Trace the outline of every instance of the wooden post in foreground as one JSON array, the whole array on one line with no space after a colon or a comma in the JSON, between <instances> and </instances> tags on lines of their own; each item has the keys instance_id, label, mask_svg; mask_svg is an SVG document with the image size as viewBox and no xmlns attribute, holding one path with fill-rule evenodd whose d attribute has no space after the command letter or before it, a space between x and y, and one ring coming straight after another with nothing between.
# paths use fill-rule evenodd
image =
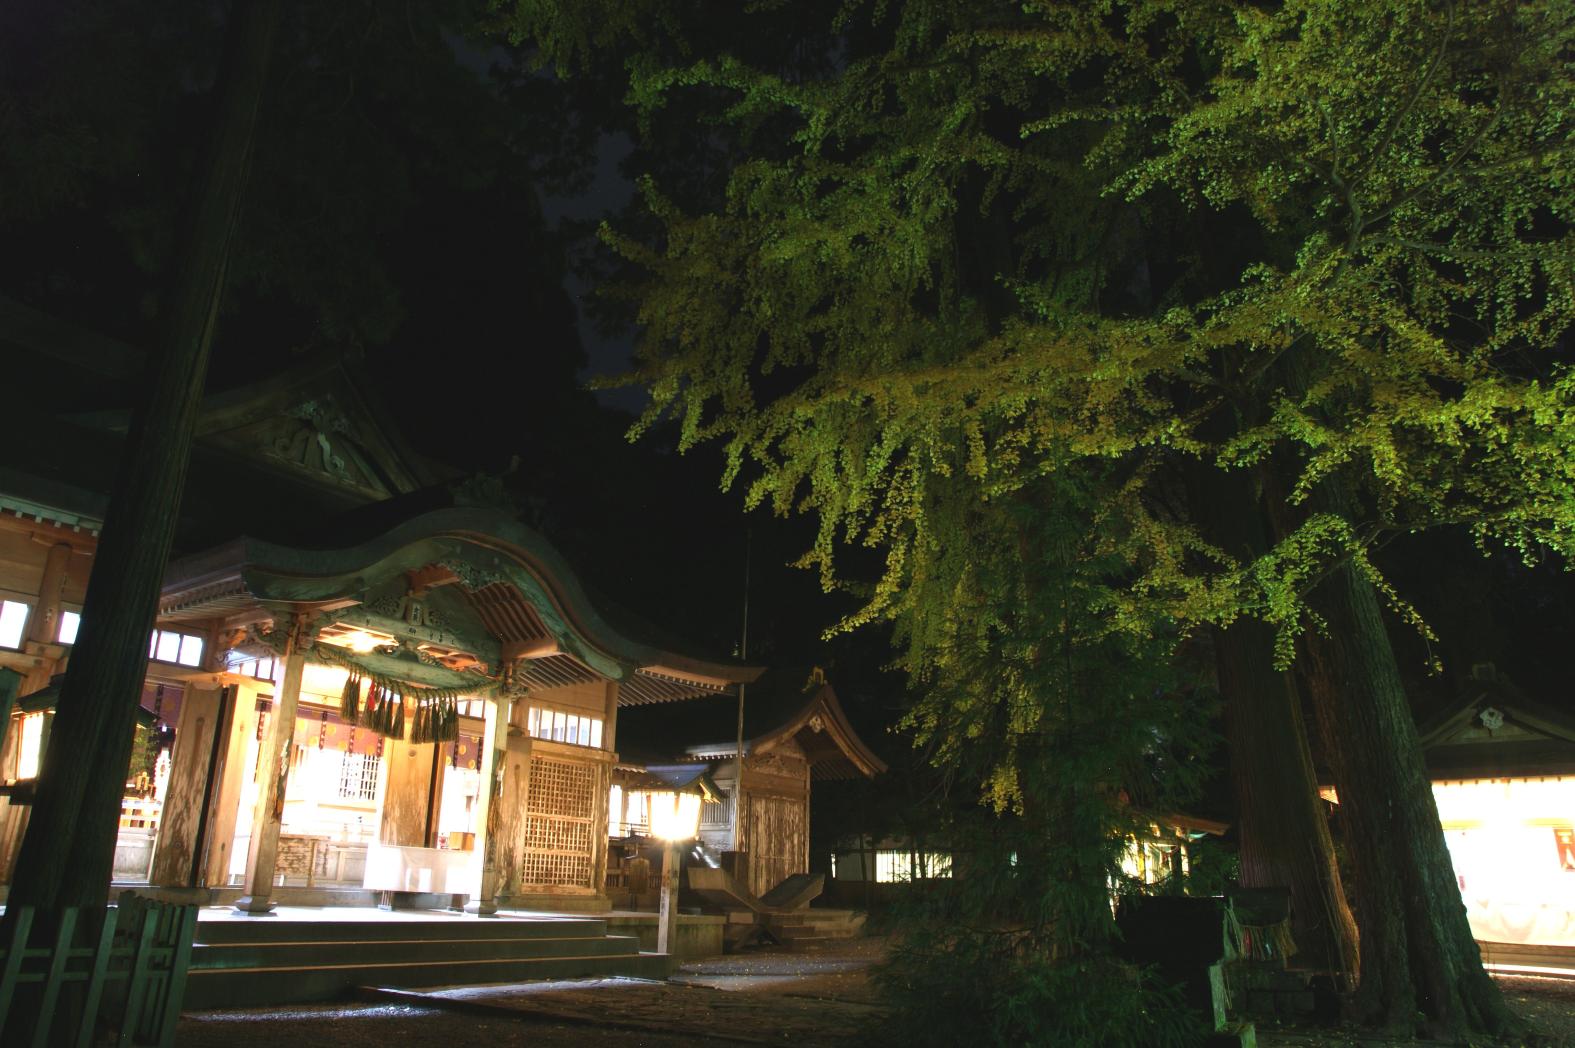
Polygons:
<instances>
[{"instance_id":1,"label":"wooden post in foreground","mask_svg":"<svg viewBox=\"0 0 1575 1048\"><path fill-rule=\"evenodd\" d=\"M680 866L680 842L675 840L665 840L664 845L661 878L657 948L657 953L670 954L676 946L676 938L678 890L678 877Z\"/></svg>"},{"instance_id":2,"label":"wooden post in foreground","mask_svg":"<svg viewBox=\"0 0 1575 1048\"><path fill-rule=\"evenodd\" d=\"M212 136L206 159L196 162L197 182L172 253L174 275L163 301L159 338L151 354L148 391L134 411L82 612L82 625L57 706L60 731L45 754L36 799L9 896L5 924L20 907L34 906L49 929L67 907L101 908L107 902L124 779L160 587L177 520L232 236L238 225L255 127L281 4L280 0L252 0L231 5L229 42L215 99Z\"/></svg>"}]
</instances>

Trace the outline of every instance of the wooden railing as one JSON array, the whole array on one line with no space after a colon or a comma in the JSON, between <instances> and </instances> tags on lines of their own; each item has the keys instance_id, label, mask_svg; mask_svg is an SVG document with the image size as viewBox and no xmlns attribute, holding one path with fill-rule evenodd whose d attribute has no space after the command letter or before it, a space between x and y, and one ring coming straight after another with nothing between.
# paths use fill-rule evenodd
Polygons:
<instances>
[{"instance_id":1,"label":"wooden railing","mask_svg":"<svg viewBox=\"0 0 1575 1048\"><path fill-rule=\"evenodd\" d=\"M195 933L197 908L156 902L124 892L118 905L109 907L99 930L88 945L77 944L81 910L66 909L49 945L27 946L36 915L30 907L18 908L11 916L10 933L0 952L0 1044L40 1046L65 1040L82 1048L92 1043L101 1020L118 1030L116 1045L172 1046ZM74 1022L76 1029L50 1042L56 1021Z\"/></svg>"}]
</instances>

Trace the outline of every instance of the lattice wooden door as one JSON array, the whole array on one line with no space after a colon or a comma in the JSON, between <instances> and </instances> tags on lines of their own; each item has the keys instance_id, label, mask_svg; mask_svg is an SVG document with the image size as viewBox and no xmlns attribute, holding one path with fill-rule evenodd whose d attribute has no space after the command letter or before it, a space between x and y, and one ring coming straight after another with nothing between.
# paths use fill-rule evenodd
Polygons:
<instances>
[{"instance_id":1,"label":"lattice wooden door","mask_svg":"<svg viewBox=\"0 0 1575 1048\"><path fill-rule=\"evenodd\" d=\"M590 765L534 756L531 760L526 817L526 837L520 879L523 888L593 888L593 860L594 770Z\"/></svg>"}]
</instances>

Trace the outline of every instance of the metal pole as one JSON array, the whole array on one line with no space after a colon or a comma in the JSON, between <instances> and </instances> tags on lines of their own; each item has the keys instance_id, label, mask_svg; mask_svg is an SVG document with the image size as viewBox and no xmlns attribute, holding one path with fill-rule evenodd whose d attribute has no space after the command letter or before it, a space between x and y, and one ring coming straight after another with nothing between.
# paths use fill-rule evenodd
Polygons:
<instances>
[{"instance_id":1,"label":"metal pole","mask_svg":"<svg viewBox=\"0 0 1575 1048\"><path fill-rule=\"evenodd\" d=\"M741 826L743 817L742 789L745 685L742 681L738 686L733 802L731 847L734 852L739 851L742 834ZM750 532L746 529L743 602L740 656L741 661L747 660L750 565Z\"/></svg>"}]
</instances>

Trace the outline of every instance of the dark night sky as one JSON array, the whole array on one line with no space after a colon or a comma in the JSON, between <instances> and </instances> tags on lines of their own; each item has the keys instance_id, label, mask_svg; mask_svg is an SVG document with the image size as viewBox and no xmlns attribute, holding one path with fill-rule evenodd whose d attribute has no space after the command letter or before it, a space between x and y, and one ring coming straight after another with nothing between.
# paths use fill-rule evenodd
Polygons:
<instances>
[{"instance_id":1,"label":"dark night sky","mask_svg":"<svg viewBox=\"0 0 1575 1048\"><path fill-rule=\"evenodd\" d=\"M596 222L624 211L634 192L622 167L632 143L617 129L576 138L575 110L545 73L498 79L491 70L505 54L435 32L413 43L403 24L343 59L351 76L328 60L289 67L276 86L248 206L254 256L236 273L214 359L211 389L247 381L309 353L357 355L414 446L463 470L502 471L516 455L522 464L510 480L532 520L561 545L595 589L706 653L726 654L738 642L747 533L751 550L751 656L762 661L833 664L832 676L870 694L850 710L876 736L901 687L877 670L891 655L875 633L827 644L818 635L850 607L848 597L822 595L810 574L785 567L810 541L806 522L743 515L738 493L720 494L717 449L676 456L666 431L632 447L622 436L645 397L637 388L587 393L585 381L627 367L634 333L600 331L589 316L591 281L573 265ZM35 135L80 121L95 150L60 155L79 166L80 191L31 209L20 194L0 202L0 293L136 344L149 344L167 263L169 233L204 125L202 76L179 80L162 72L213 54L220 30L149 18L66 48L52 46L51 7L0 8L0 91L49 100ZM1424 706L1446 700L1472 662L1490 661L1543 701L1568 704L1557 652L1575 626L1568 574L1483 561L1444 539L1397 543L1388 556L1439 630L1449 672L1443 679L1415 673L1411 685ZM584 177L571 189L537 174L539 156L509 154L501 125L521 139L570 152ZM0 178L37 151L15 134L0 146ZM1427 648L1400 637L1405 665L1423 667Z\"/></svg>"}]
</instances>

